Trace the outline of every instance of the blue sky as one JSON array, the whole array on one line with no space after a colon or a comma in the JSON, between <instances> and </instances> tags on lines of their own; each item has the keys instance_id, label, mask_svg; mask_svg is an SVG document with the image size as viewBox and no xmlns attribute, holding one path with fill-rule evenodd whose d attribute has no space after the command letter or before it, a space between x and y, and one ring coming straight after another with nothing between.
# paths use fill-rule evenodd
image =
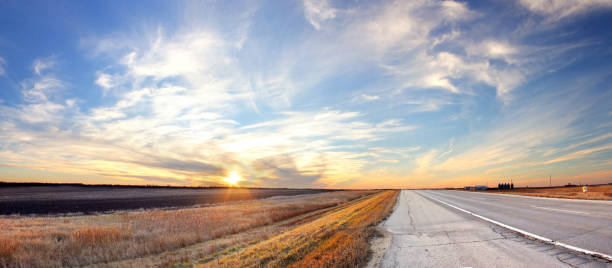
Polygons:
<instances>
[{"instance_id":1,"label":"blue sky","mask_svg":"<svg viewBox=\"0 0 612 268\"><path fill-rule=\"evenodd\" d=\"M348 188L460 186L513 180L518 185L547 185L551 175L555 183L612 183L612 2L600 0L464 1L303 1L150 1L146 3L119 1L5 1L0 7L0 180L134 184L223 185L233 182L243 186Z\"/></svg>"}]
</instances>

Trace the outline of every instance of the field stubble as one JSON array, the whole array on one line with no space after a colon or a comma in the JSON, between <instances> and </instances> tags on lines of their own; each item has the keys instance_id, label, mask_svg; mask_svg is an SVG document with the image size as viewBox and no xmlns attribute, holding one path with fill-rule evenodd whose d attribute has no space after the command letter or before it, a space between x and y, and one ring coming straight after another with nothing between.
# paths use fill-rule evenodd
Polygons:
<instances>
[{"instance_id":1,"label":"field stubble","mask_svg":"<svg viewBox=\"0 0 612 268\"><path fill-rule=\"evenodd\" d=\"M374 192L372 191L342 191L319 194L287 197L279 197L199 208L189 208L173 210L156 210L140 212L125 212L108 215L62 217L31 217L13 216L0 218L0 267L50 267L102 265L123 260L135 259L183 248L207 241L217 239L257 227L268 225L307 213L339 205Z\"/></svg>"}]
</instances>

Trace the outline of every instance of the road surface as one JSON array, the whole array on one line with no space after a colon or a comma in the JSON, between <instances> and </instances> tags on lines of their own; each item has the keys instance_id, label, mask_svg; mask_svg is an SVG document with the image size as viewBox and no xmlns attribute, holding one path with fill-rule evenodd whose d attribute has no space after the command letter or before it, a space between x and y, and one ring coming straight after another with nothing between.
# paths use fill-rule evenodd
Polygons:
<instances>
[{"instance_id":1,"label":"road surface","mask_svg":"<svg viewBox=\"0 0 612 268\"><path fill-rule=\"evenodd\" d=\"M373 265L381 267L612 267L610 262L529 239L512 231L484 221L471 215L439 203L427 197L443 198L450 203L459 198L470 199L470 195L463 196L464 193L423 191L402 191L395 209L388 219L382 224L381 228L391 240L389 245L380 261L376 261ZM486 198L481 203L486 203L488 198L478 195L477 198Z\"/></svg>"},{"instance_id":2,"label":"road surface","mask_svg":"<svg viewBox=\"0 0 612 268\"><path fill-rule=\"evenodd\" d=\"M443 201L471 212L525 231L567 244L589 250L612 255L612 201L599 201L546 198L537 198L508 195L461 191L424 191L420 194Z\"/></svg>"}]
</instances>

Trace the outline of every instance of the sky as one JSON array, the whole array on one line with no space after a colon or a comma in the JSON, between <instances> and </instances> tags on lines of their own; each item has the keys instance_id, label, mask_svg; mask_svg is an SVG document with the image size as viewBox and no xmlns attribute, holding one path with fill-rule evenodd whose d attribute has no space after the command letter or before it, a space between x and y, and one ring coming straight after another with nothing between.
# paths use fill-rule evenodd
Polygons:
<instances>
[{"instance_id":1,"label":"sky","mask_svg":"<svg viewBox=\"0 0 612 268\"><path fill-rule=\"evenodd\" d=\"M455 187L513 182L518 186L547 186L550 178L553 184L612 183L612 0L402 1L353 1L319 0L257 1L19 1L0 1L0 181L75 182L93 184L123 184L324 188L394 188Z\"/></svg>"}]
</instances>

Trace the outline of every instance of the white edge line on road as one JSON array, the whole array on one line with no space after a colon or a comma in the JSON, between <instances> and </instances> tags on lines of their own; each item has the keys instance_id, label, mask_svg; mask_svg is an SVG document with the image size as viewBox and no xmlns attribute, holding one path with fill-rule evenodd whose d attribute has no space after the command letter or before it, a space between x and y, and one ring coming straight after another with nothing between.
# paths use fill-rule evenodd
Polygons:
<instances>
[{"instance_id":1,"label":"white edge line on road","mask_svg":"<svg viewBox=\"0 0 612 268\"><path fill-rule=\"evenodd\" d=\"M575 214L581 214L590 215L590 213L586 212L575 211L571 210L558 209L545 207L531 205L531 207L546 210L557 211L561 212L565 212Z\"/></svg>"},{"instance_id":2,"label":"white edge line on road","mask_svg":"<svg viewBox=\"0 0 612 268\"><path fill-rule=\"evenodd\" d=\"M541 236L531 233L515 227L510 226L500 222L493 220L458 207L445 202L430 196L426 196L429 198L448 206L469 214L484 220L500 226L522 234L529 237L542 241L546 243L558 246L575 251L594 256L606 259L607 260L612 261L612 256L602 253L596 252L570 245Z\"/></svg>"}]
</instances>

